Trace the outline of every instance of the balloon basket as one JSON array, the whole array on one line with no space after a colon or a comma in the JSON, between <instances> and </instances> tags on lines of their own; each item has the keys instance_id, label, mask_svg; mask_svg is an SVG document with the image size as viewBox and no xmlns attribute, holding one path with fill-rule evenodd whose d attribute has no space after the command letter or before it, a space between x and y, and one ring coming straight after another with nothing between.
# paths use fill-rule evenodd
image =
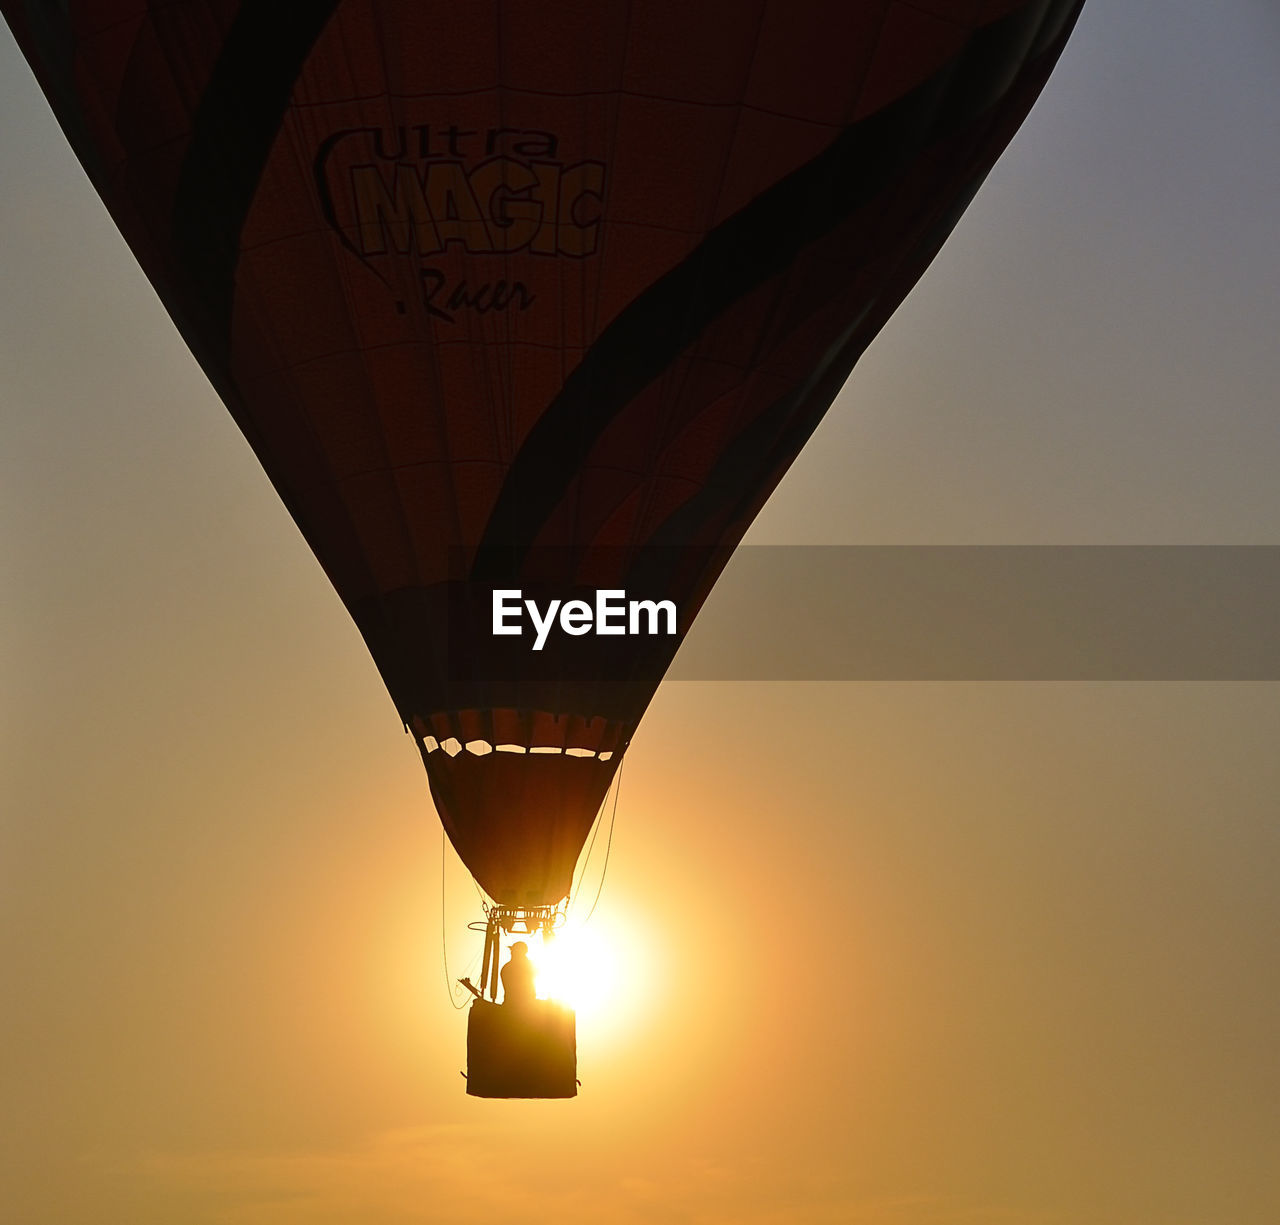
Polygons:
<instances>
[{"instance_id":1,"label":"balloon basket","mask_svg":"<svg viewBox=\"0 0 1280 1225\"><path fill-rule=\"evenodd\" d=\"M574 1011L553 1001L537 1000L523 1006L502 1005L478 998L469 1011L467 1042L467 1094L478 1097L544 1099L571 1098L577 1095L576 1062L576 1020Z\"/></svg>"}]
</instances>

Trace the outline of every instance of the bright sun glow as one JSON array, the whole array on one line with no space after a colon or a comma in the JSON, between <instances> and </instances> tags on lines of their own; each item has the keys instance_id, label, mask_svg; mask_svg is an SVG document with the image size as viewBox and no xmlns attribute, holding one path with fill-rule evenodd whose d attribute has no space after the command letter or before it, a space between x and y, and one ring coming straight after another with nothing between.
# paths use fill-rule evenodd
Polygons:
<instances>
[{"instance_id":1,"label":"bright sun glow","mask_svg":"<svg viewBox=\"0 0 1280 1225\"><path fill-rule=\"evenodd\" d=\"M611 1027L623 1025L643 1006L648 990L648 973L640 942L626 930L607 923L604 916L597 916L589 926L578 924L571 919L551 940L537 939L530 941L529 954L536 967L536 987L539 997L559 1000L575 1009L581 1021L595 1023L607 1021Z\"/></svg>"}]
</instances>

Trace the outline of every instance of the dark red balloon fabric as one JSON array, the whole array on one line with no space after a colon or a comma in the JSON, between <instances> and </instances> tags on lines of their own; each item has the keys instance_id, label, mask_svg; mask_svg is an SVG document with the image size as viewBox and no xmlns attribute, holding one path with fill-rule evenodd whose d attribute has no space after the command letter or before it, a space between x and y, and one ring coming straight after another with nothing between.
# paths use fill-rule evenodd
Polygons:
<instances>
[{"instance_id":1,"label":"dark red balloon fabric","mask_svg":"<svg viewBox=\"0 0 1280 1225\"><path fill-rule=\"evenodd\" d=\"M733 547L811 433L859 356L919 277L1038 95L1074 24L1082 0L449 0L60 0L1 0L3 11L94 185L356 620L405 723L420 745L439 814L459 854L489 895L508 905L553 904L569 892L574 864L627 744L679 640L502 654L486 634L484 585L636 586L678 602L683 634Z\"/></svg>"}]
</instances>

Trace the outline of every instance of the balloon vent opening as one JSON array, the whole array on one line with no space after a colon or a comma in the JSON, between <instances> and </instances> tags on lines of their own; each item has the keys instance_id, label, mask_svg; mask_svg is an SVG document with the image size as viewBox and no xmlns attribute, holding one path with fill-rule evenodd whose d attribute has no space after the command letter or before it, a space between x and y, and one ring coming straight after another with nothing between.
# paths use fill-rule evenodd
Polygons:
<instances>
[{"instance_id":1,"label":"balloon vent opening","mask_svg":"<svg viewBox=\"0 0 1280 1225\"><path fill-rule=\"evenodd\" d=\"M592 748L577 746L540 745L528 746L508 743L495 745L486 740L470 740L463 744L454 736L441 741L428 734L421 741L424 752L429 755L441 751L453 758L465 751L475 756L484 756L494 752L513 754L560 755L577 758L594 758L604 762L610 761L614 755L612 750L599 751Z\"/></svg>"}]
</instances>

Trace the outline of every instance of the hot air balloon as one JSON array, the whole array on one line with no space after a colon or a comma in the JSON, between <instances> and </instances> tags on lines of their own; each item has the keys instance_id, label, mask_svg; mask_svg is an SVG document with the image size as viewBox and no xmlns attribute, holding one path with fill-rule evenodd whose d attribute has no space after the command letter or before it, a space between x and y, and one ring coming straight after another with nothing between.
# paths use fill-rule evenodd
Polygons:
<instances>
[{"instance_id":1,"label":"hot air balloon","mask_svg":"<svg viewBox=\"0 0 1280 1225\"><path fill-rule=\"evenodd\" d=\"M576 861L643 712L720 569L871 341L928 265L1036 98L1070 34L1083 0L454 0L445 5L412 0L0 0L2 10L93 184L354 618L425 766L436 808L459 857L492 900L483 986L495 995L499 931L537 927L569 893ZM538 650L529 617L555 599L560 617Z\"/></svg>"}]
</instances>

